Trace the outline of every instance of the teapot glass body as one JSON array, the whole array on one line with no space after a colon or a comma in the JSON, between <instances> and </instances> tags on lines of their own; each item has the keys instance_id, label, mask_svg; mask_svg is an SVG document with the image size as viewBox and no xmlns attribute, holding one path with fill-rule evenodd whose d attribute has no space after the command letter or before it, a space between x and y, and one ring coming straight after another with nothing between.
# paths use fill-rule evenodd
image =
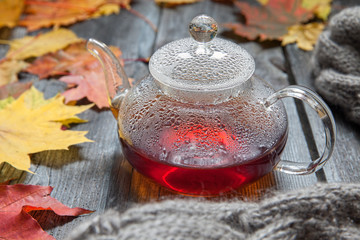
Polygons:
<instances>
[{"instance_id":1,"label":"teapot glass body","mask_svg":"<svg viewBox=\"0 0 360 240\"><path fill-rule=\"evenodd\" d=\"M274 90L264 82L254 76L250 79L226 100L210 104L199 104L181 101L164 93L156 80L150 75L130 90L121 103L118 118L119 134L125 156L134 168L144 175L154 180L163 186L182 193L200 195L211 195L232 190L257 179L270 172L280 160L279 156L283 149L287 139L287 116L283 105L280 101L268 108L264 106L264 99L273 94Z\"/></svg>"},{"instance_id":2,"label":"teapot glass body","mask_svg":"<svg viewBox=\"0 0 360 240\"><path fill-rule=\"evenodd\" d=\"M253 75L255 68L255 63L251 55L238 45L222 39L215 39L217 24L212 18L202 15L193 19L189 26L190 33L193 38L182 39L168 44L156 51L150 60L149 67L151 74L131 88L126 75L118 60L106 45L93 39L88 40L87 48L102 64L112 108L114 115L117 119L119 136L125 156L136 170L165 187L184 194L201 195L213 195L232 190L258 179L274 169L291 174L310 174L321 168L330 157L334 149L336 132L334 119L328 107L317 94L306 88L299 86L290 86L275 92L267 83ZM325 148L320 157L310 161L299 158L294 162L280 159L280 155L284 148L288 134L288 119L280 98L291 97L302 100L315 110L323 123L325 135Z\"/></svg>"}]
</instances>

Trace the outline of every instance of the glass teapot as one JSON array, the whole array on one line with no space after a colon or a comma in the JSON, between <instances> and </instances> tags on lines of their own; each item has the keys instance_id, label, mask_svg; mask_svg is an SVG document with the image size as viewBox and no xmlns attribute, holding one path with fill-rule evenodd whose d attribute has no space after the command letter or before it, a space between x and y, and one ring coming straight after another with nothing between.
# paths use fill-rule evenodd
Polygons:
<instances>
[{"instance_id":1,"label":"glass teapot","mask_svg":"<svg viewBox=\"0 0 360 240\"><path fill-rule=\"evenodd\" d=\"M118 123L118 133L125 157L137 171L165 187L181 193L195 195L213 195L232 190L258 179L274 169L291 174L310 174L321 168L332 154L335 142L335 124L330 110L317 94L303 87L297 86L290 86L276 92L265 82L254 75L255 63L251 55L238 45L226 40L215 38L218 27L214 19L203 14L194 18L189 25L190 38L174 41L157 50L151 58L149 64L150 74L132 88L124 71L117 59L106 45L93 39L88 40L87 48L102 64L111 101L111 107ZM286 143L288 135L288 124L287 115L282 102L277 100L286 97L292 97L300 99L309 104L317 113L323 122L325 133L325 149L320 158L307 162L294 162L283 160L279 157Z\"/></svg>"}]
</instances>

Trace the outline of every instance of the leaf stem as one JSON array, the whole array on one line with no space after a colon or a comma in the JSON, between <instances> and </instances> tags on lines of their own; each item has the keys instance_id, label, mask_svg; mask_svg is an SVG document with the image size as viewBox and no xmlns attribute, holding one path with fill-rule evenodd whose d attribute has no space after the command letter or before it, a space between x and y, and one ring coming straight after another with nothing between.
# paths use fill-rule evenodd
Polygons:
<instances>
[{"instance_id":1,"label":"leaf stem","mask_svg":"<svg viewBox=\"0 0 360 240\"><path fill-rule=\"evenodd\" d=\"M125 10L126 9L131 13L138 17L144 21L156 32L157 32L157 27L148 19L143 15L137 11L131 8L126 8L125 6Z\"/></svg>"}]
</instances>

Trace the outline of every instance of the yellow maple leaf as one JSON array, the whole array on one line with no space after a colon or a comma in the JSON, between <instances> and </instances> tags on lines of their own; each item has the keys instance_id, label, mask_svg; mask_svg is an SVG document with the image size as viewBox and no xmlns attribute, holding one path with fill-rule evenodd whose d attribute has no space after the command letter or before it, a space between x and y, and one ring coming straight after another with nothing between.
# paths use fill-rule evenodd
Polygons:
<instances>
[{"instance_id":1,"label":"yellow maple leaf","mask_svg":"<svg viewBox=\"0 0 360 240\"><path fill-rule=\"evenodd\" d=\"M23 38L13 40L9 42L10 48L6 56L7 59L11 59L22 60L31 57L36 57L41 56L47 53L54 52L63 48L73 43L78 42L83 40L79 38L70 30L61 28L59 29L53 30L41 35L33 36L26 36Z\"/></svg>"},{"instance_id":2,"label":"yellow maple leaf","mask_svg":"<svg viewBox=\"0 0 360 240\"><path fill-rule=\"evenodd\" d=\"M10 83L18 81L17 74L22 70L26 68L29 64L21 60L7 60L9 61L4 61L0 63L0 86Z\"/></svg>"},{"instance_id":3,"label":"yellow maple leaf","mask_svg":"<svg viewBox=\"0 0 360 240\"><path fill-rule=\"evenodd\" d=\"M283 35L282 44L283 46L292 43L296 42L299 48L305 50L309 51L313 50L313 48L320 34L324 28L324 23L315 22L314 23L310 23L305 25L294 25L288 28L288 32L284 37Z\"/></svg>"},{"instance_id":4,"label":"yellow maple leaf","mask_svg":"<svg viewBox=\"0 0 360 240\"><path fill-rule=\"evenodd\" d=\"M68 149L68 146L84 142L93 142L85 137L86 131L77 131L61 130L61 126L70 119L77 118L75 115L80 113L90 108L93 104L82 106L68 106L63 103L64 97L59 95L47 100L43 99L43 94L39 91L32 87L15 100L7 99L0 101L0 114L0 163L7 162L18 169L30 172L30 159L28 154L35 153L47 150L64 149Z\"/></svg>"},{"instance_id":5,"label":"yellow maple leaf","mask_svg":"<svg viewBox=\"0 0 360 240\"><path fill-rule=\"evenodd\" d=\"M21 14L24 7L24 0L0 0L0 28L6 26L11 28L15 26L16 26L18 20Z\"/></svg>"},{"instance_id":6,"label":"yellow maple leaf","mask_svg":"<svg viewBox=\"0 0 360 240\"><path fill-rule=\"evenodd\" d=\"M332 0L302 0L302 7L306 9L313 10L316 16L320 18L321 19L326 20L331 11L331 4Z\"/></svg>"}]
</instances>

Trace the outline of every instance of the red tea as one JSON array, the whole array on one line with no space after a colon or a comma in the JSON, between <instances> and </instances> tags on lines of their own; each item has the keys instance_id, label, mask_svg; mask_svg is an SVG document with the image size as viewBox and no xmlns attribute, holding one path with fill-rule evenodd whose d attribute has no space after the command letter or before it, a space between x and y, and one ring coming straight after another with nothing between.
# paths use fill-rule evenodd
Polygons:
<instances>
[{"instance_id":1,"label":"red tea","mask_svg":"<svg viewBox=\"0 0 360 240\"><path fill-rule=\"evenodd\" d=\"M215 104L197 104L179 101L162 93L154 82L144 79L124 101L120 109L118 119L118 129L123 148L124 155L137 171L169 189L186 194L199 195L214 195L235 189L257 179L271 171L278 162L287 138L287 117L283 106L280 101L266 109L263 103L264 96L270 95L272 90L254 80L247 84L247 91L239 91L237 97L232 96L225 101L220 101Z\"/></svg>"},{"instance_id":2,"label":"red tea","mask_svg":"<svg viewBox=\"0 0 360 240\"><path fill-rule=\"evenodd\" d=\"M205 158L206 164L195 157L186 161L164 161L150 157L139 150L134 148L123 140L121 140L124 155L130 163L137 171L164 186L180 193L195 195L214 195L239 188L240 186L258 179L271 171L279 160L279 156L283 149L287 138L287 132L280 137L275 145L270 149L258 149L256 156L244 162L239 162L232 156L225 155L220 161L214 161L220 156L213 156L213 159ZM234 144L234 142L228 142L229 137L224 136L225 132L216 135L216 140L228 144ZM172 144L171 141L174 140L174 136L165 136L166 139L164 143ZM187 138L196 136L196 132L186 133ZM208 138L215 137L210 134ZM196 144L203 144L198 142Z\"/></svg>"}]
</instances>

